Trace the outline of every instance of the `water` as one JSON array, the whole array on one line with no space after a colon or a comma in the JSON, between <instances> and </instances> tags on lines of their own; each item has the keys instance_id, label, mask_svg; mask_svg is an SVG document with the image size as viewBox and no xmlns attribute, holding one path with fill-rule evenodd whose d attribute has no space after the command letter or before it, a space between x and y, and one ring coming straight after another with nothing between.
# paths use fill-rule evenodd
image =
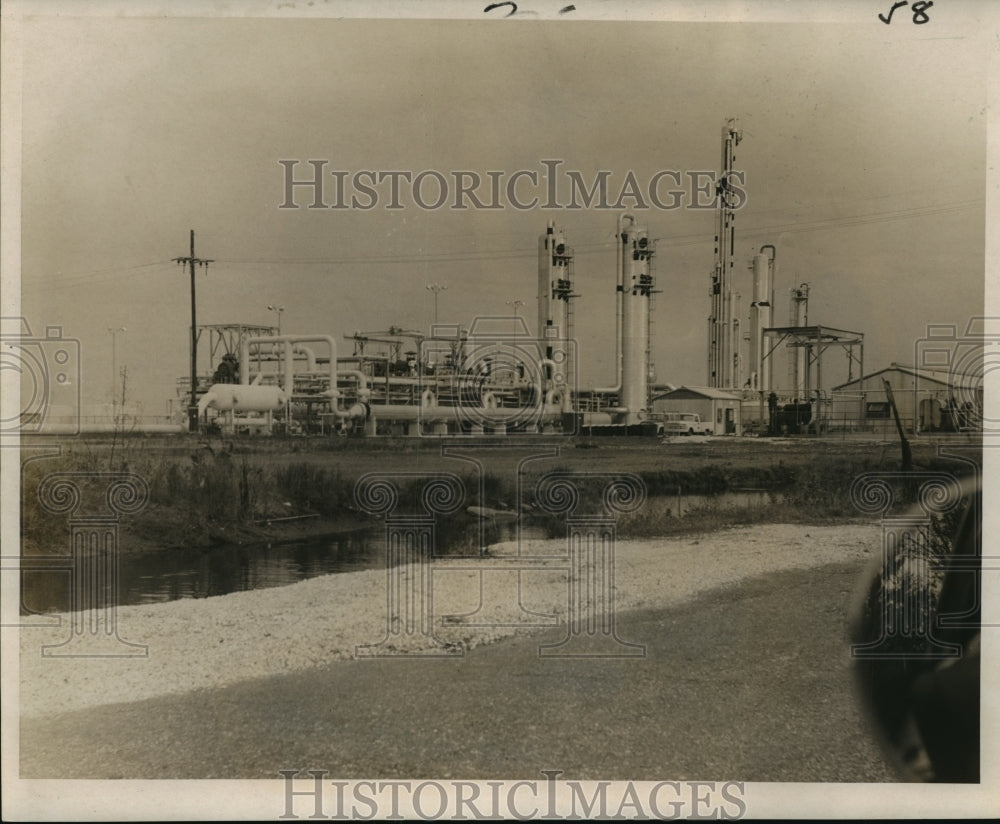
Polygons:
<instances>
[{"instance_id":1,"label":"water","mask_svg":"<svg viewBox=\"0 0 1000 824\"><path fill-rule=\"evenodd\" d=\"M121 554L119 565L119 605L147 604L189 598L204 598L242 591L282 586L317 576L385 567L385 539L382 525L371 528L308 541L240 546L229 545L207 548L183 548ZM22 614L69 610L68 571L22 572ZM755 506L766 504L772 497L767 491L744 491L712 496L656 496L645 503L654 512L669 512L675 516L703 507ZM478 526L471 518L443 519L436 532L439 553L475 555L479 543ZM516 539L516 522L487 519L484 526L486 544ZM522 537L545 537L538 529L522 528Z\"/></svg>"},{"instance_id":2,"label":"water","mask_svg":"<svg viewBox=\"0 0 1000 824\"><path fill-rule=\"evenodd\" d=\"M119 561L119 605L149 604L188 598L202 598L243 591L282 586L322 575L385 568L385 535L383 527L379 526L314 540L242 546L228 545L205 548L176 548L121 554ZM69 572L65 570L22 572L22 614L67 611L69 607ZM475 554L479 541L477 524L457 522L438 529L438 547L442 554ZM486 522L485 539L487 544L516 539L516 522ZM543 537L537 530L524 529L524 537Z\"/></svg>"}]
</instances>

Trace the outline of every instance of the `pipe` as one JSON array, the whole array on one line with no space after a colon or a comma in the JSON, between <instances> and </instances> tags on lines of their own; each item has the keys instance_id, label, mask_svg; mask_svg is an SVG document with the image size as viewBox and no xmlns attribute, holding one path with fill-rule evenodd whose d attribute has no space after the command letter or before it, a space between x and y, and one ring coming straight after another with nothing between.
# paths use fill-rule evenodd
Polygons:
<instances>
[{"instance_id":1,"label":"pipe","mask_svg":"<svg viewBox=\"0 0 1000 824\"><path fill-rule=\"evenodd\" d=\"M92 423L70 424L48 423L43 422L40 429L34 431L21 433L25 436L58 436L113 433L126 434L138 433L157 434L186 434L189 430L187 424L130 424L124 426L112 423Z\"/></svg>"},{"instance_id":2,"label":"pipe","mask_svg":"<svg viewBox=\"0 0 1000 824\"><path fill-rule=\"evenodd\" d=\"M349 409L342 409L332 404L330 413L339 419L343 420L350 419L367 419L371 414L370 409L372 408L366 403L354 403Z\"/></svg>"},{"instance_id":3,"label":"pipe","mask_svg":"<svg viewBox=\"0 0 1000 824\"><path fill-rule=\"evenodd\" d=\"M544 408L550 408L555 407L561 412L571 412L572 408L567 408L568 392L562 389L550 389L545 393Z\"/></svg>"},{"instance_id":4,"label":"pipe","mask_svg":"<svg viewBox=\"0 0 1000 824\"><path fill-rule=\"evenodd\" d=\"M298 359L305 359L307 363L306 372L312 372L316 370L316 362L315 353L307 347L297 345L293 345L293 355ZM279 357L275 357L273 351L270 353L260 353L258 356L259 360L270 362L283 359L283 354Z\"/></svg>"},{"instance_id":5,"label":"pipe","mask_svg":"<svg viewBox=\"0 0 1000 824\"><path fill-rule=\"evenodd\" d=\"M774 281L776 277L776 247L772 244L764 244L759 250L762 255L766 249L770 249L769 264L766 274L766 278L763 295L766 305L759 305L758 327L758 337L760 368L758 379L758 386L764 392L771 392L771 357L764 358L763 329L770 327L772 322Z\"/></svg>"},{"instance_id":6,"label":"pipe","mask_svg":"<svg viewBox=\"0 0 1000 824\"><path fill-rule=\"evenodd\" d=\"M336 373L338 378L343 377L354 377L358 383L358 393L359 397L366 401L371 395L367 377L361 370L347 369L337 369ZM330 387L335 389L336 385Z\"/></svg>"},{"instance_id":7,"label":"pipe","mask_svg":"<svg viewBox=\"0 0 1000 824\"><path fill-rule=\"evenodd\" d=\"M355 419L360 418L367 419L370 415L370 390L367 384L367 376L359 370L336 370L337 377L354 377L358 382L357 392L359 400L350 407L345 409L338 405L339 392L334 383L325 394L330 400L331 413L342 419Z\"/></svg>"},{"instance_id":8,"label":"pipe","mask_svg":"<svg viewBox=\"0 0 1000 824\"><path fill-rule=\"evenodd\" d=\"M350 409L340 408L337 404L338 393L337 386L337 377L342 374L355 377L359 382L358 395L366 400L369 394L366 376L358 370L338 370L336 340L330 335L278 335L247 338L241 349L241 383L249 384L249 350L252 345L266 343L275 344L280 343L285 344L284 351L285 380L284 389L288 399L291 399L294 386L294 363L292 358L293 344L318 342L326 343L329 348L329 388L326 394L330 400L332 413L340 417L354 417L367 416L367 408L355 403ZM315 357L310 350L307 350L312 357L312 363L315 367Z\"/></svg>"},{"instance_id":9,"label":"pipe","mask_svg":"<svg viewBox=\"0 0 1000 824\"><path fill-rule=\"evenodd\" d=\"M283 390L286 396L290 399L293 393L294 387L294 362L291 342L288 342L283 348L284 374Z\"/></svg>"},{"instance_id":10,"label":"pipe","mask_svg":"<svg viewBox=\"0 0 1000 824\"><path fill-rule=\"evenodd\" d=\"M315 355L312 349L308 347L297 345L292 347L294 353L303 354L306 358L307 361L306 372L316 372L316 360Z\"/></svg>"},{"instance_id":11,"label":"pipe","mask_svg":"<svg viewBox=\"0 0 1000 824\"><path fill-rule=\"evenodd\" d=\"M371 415L380 420L396 420L407 421L420 420L428 422L468 421L471 416L468 409L460 406L436 406L432 412L416 405L371 405ZM497 407L488 409L489 419L514 419L524 414L525 408L505 408ZM560 413L554 411L546 412L539 412L539 417L544 420L556 420Z\"/></svg>"},{"instance_id":12,"label":"pipe","mask_svg":"<svg viewBox=\"0 0 1000 824\"><path fill-rule=\"evenodd\" d=\"M570 395L570 376L564 374L565 381L563 387L555 389L548 389L546 392L546 398L554 392L558 393L560 400L561 411L567 413L572 411L572 399ZM543 367L542 374L544 374L544 367L551 367L553 375L559 374L560 366L552 360L548 358L543 358L539 364ZM536 391L541 393L543 384L536 383Z\"/></svg>"},{"instance_id":13,"label":"pipe","mask_svg":"<svg viewBox=\"0 0 1000 824\"><path fill-rule=\"evenodd\" d=\"M273 344L280 343L287 344L285 361L286 373L286 380L290 380L289 365L291 350L291 344L320 342L329 345L330 357L328 366L329 370L330 385L335 388L336 384L337 352L335 339L328 335L278 335L276 336L263 336L246 338L241 347L241 370L240 379L242 384L249 384L249 350L252 345L266 343ZM290 384L286 390L290 396L291 392Z\"/></svg>"},{"instance_id":14,"label":"pipe","mask_svg":"<svg viewBox=\"0 0 1000 824\"><path fill-rule=\"evenodd\" d=\"M206 408L215 403L218 399L216 393L210 390L200 397L197 407L198 419L200 420Z\"/></svg>"}]
</instances>

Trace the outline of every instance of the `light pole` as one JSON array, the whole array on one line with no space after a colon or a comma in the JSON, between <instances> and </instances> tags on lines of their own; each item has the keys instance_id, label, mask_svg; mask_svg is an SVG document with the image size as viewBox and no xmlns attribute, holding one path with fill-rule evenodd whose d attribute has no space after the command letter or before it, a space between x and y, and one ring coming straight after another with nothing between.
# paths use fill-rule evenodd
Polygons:
<instances>
[{"instance_id":1,"label":"light pole","mask_svg":"<svg viewBox=\"0 0 1000 824\"><path fill-rule=\"evenodd\" d=\"M434 296L434 322L436 326L438 323L438 296L441 291L447 290L449 286L435 283L433 283L426 286L427 289L433 292Z\"/></svg>"},{"instance_id":2,"label":"light pole","mask_svg":"<svg viewBox=\"0 0 1000 824\"><path fill-rule=\"evenodd\" d=\"M116 335L120 332L125 333L127 328L123 326L115 328L107 328L107 332L111 335L112 339L112 400L113 418L117 417L116 407L117 401L117 374L116 351Z\"/></svg>"},{"instance_id":3,"label":"light pole","mask_svg":"<svg viewBox=\"0 0 1000 824\"><path fill-rule=\"evenodd\" d=\"M278 335L282 334L281 333L281 315L284 311L284 307L279 305L269 304L267 307L268 310L277 313L277 325Z\"/></svg>"},{"instance_id":4,"label":"light pole","mask_svg":"<svg viewBox=\"0 0 1000 824\"><path fill-rule=\"evenodd\" d=\"M514 317L517 318L519 308L524 305L524 300L516 299L511 301L506 301L506 305L513 307L514 311Z\"/></svg>"}]
</instances>

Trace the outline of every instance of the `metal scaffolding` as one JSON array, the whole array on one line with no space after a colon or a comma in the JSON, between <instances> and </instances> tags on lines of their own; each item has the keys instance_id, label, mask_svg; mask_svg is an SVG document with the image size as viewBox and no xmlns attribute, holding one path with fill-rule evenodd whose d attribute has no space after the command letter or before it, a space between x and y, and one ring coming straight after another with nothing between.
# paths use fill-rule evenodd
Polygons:
<instances>
[{"instance_id":1,"label":"metal scaffolding","mask_svg":"<svg viewBox=\"0 0 1000 824\"><path fill-rule=\"evenodd\" d=\"M762 360L767 361L777 349L787 346L805 352L803 373L798 376L798 384L786 390L801 400L809 399L811 393L821 394L822 388L822 356L829 347L838 347L846 352L848 363L848 381L853 379L854 364L858 364L858 376L863 375L863 357L864 333L816 325L810 326L770 327L762 330L764 342ZM777 373L772 369L772 375Z\"/></svg>"}]
</instances>

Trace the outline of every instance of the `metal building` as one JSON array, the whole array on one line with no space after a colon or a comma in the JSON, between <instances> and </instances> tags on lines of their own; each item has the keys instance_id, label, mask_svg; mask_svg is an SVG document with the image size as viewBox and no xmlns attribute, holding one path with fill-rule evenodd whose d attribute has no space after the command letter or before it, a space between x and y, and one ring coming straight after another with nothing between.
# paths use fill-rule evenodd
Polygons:
<instances>
[{"instance_id":1,"label":"metal building","mask_svg":"<svg viewBox=\"0 0 1000 824\"><path fill-rule=\"evenodd\" d=\"M892 363L887 367L833 388L831 424L852 431L893 434L895 426L885 386L888 381L905 432L917 433L979 431L981 427L983 408L983 391L982 376L977 374L968 375Z\"/></svg>"}]
</instances>

